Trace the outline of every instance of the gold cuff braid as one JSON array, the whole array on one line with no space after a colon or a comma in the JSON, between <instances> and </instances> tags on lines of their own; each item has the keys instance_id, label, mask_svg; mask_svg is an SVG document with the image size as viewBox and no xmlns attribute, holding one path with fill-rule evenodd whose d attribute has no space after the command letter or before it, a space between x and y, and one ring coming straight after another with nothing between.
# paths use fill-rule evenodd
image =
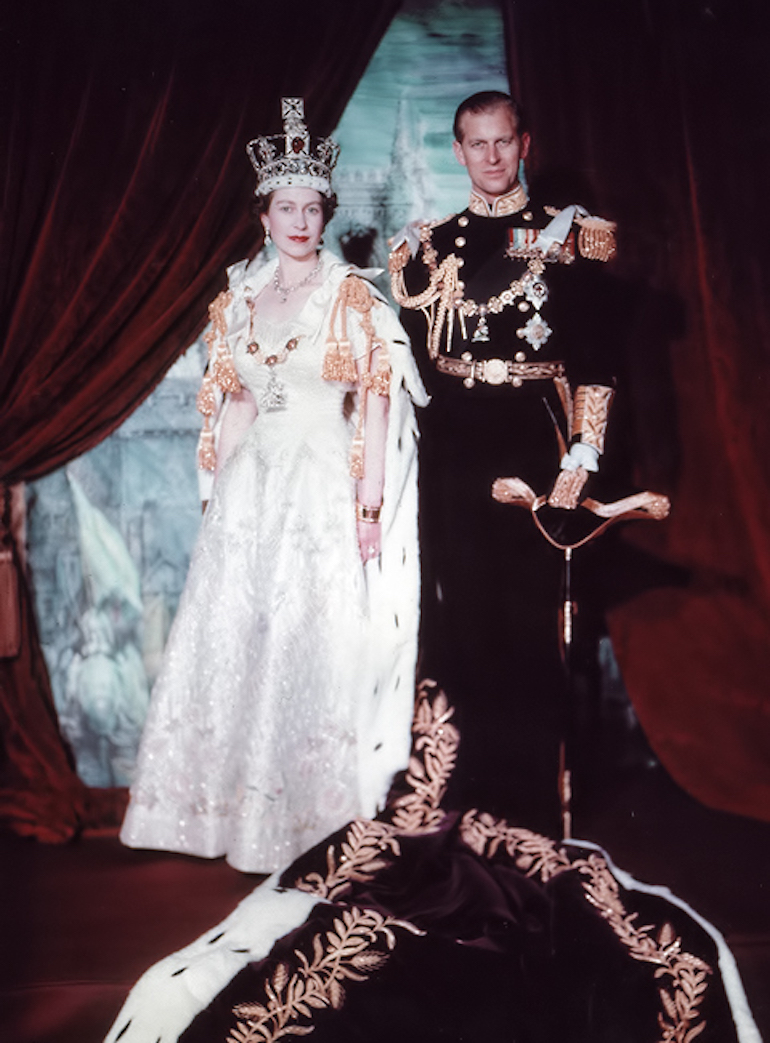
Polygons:
<instances>
[{"instance_id":1,"label":"gold cuff braid","mask_svg":"<svg viewBox=\"0 0 770 1043\"><path fill-rule=\"evenodd\" d=\"M600 454L604 452L605 439L609 410L614 394L614 389L601 385L579 385L575 392L572 433L573 438L579 436L581 441L595 448Z\"/></svg>"}]
</instances>

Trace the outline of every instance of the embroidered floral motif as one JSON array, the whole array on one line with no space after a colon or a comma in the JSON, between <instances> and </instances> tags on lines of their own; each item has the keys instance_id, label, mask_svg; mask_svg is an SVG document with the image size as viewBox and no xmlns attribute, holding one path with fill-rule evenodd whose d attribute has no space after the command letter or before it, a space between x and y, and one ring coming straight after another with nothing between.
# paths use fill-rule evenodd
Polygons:
<instances>
[{"instance_id":1,"label":"embroidered floral motif","mask_svg":"<svg viewBox=\"0 0 770 1043\"><path fill-rule=\"evenodd\" d=\"M334 920L332 930L313 936L312 958L299 949L294 951L299 965L294 970L286 963L280 963L265 985L266 1001L262 1003L245 1003L234 1007L234 1013L239 1021L228 1037L227 1043L271 1043L286 1036L309 1035L315 1029L312 1024L295 1024L300 1019L312 1019L314 1010L327 1008L340 1009L345 1001L344 981L362 982L386 963L396 944L395 927L419 936L425 933L408 922L384 915L376 911L351 907ZM387 951L374 947L384 945Z\"/></svg>"},{"instance_id":2,"label":"embroidered floral motif","mask_svg":"<svg viewBox=\"0 0 770 1043\"><path fill-rule=\"evenodd\" d=\"M658 1017L661 1034L659 1043L689 1043L707 1027L699 1011L713 969L703 960L682 950L681 938L677 937L671 924L665 922L655 935L655 925L636 926L637 914L628 914L620 898L619 887L604 858L597 854L571 861L563 849L557 849L555 842L526 830L509 826L505 821L473 811L465 815L461 824L461 834L465 843L478 854L491 858L502 846L517 866L531 876L538 876L543 883L564 872L576 872L585 878L582 885L586 899L607 922L633 959L655 965L655 978L669 977L669 988L658 988L663 1010Z\"/></svg>"}]
</instances>

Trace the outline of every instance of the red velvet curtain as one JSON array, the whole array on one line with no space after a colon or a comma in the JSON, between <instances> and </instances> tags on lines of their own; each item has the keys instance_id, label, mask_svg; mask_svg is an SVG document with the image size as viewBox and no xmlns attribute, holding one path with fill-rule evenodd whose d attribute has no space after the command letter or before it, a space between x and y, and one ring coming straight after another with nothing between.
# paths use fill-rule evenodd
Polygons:
<instances>
[{"instance_id":1,"label":"red velvet curtain","mask_svg":"<svg viewBox=\"0 0 770 1043\"><path fill-rule=\"evenodd\" d=\"M668 523L626 530L626 538L687 571L688 583L650 589L613 609L610 629L628 691L654 749L674 778L695 797L716 808L770 819L770 686L768 679L770 583L769 393L770 271L767 261L768 223L766 197L770 180L770 13L760 0L505 0L511 81L532 117L539 167L570 167L594 187L597 212L620 221L620 271L647 286L647 319L639 327L621 391L636 453L638 483L670 493L675 508ZM682 313L663 364L660 316Z\"/></svg>"},{"instance_id":2,"label":"red velvet curtain","mask_svg":"<svg viewBox=\"0 0 770 1043\"><path fill-rule=\"evenodd\" d=\"M330 132L398 5L398 0L296 0L287 8L260 0L37 0L28 4L10 4L0 18L0 152L3 174L0 237L0 483L6 485L42 476L95 445L121 423L153 387L206 321L206 304L222 286L224 266L245 254L253 241L248 212L253 180L243 146L254 134L280 130L279 96L302 95L313 133ZM17 830L49 839L63 838L116 812L116 794L90 792L77 780L58 729L27 590L15 550L21 642L18 654L0 659L0 721L4 747L0 764L0 816ZM0 625L10 626L10 611Z\"/></svg>"}]
</instances>

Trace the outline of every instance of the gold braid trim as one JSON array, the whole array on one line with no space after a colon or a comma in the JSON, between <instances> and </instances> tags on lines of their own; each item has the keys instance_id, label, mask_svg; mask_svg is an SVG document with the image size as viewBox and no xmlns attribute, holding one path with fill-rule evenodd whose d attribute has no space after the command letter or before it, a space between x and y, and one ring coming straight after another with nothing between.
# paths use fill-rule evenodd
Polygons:
<instances>
[{"instance_id":1,"label":"gold braid trim","mask_svg":"<svg viewBox=\"0 0 770 1043\"><path fill-rule=\"evenodd\" d=\"M447 351L451 345L455 313L454 304L462 293L458 284L459 280L460 260L453 254L449 254L441 263L437 270L442 273L442 280L435 315L431 315L429 322L428 353L431 359L437 358L439 354L441 336L448 314L447 331Z\"/></svg>"},{"instance_id":2,"label":"gold braid trim","mask_svg":"<svg viewBox=\"0 0 770 1043\"><path fill-rule=\"evenodd\" d=\"M386 396L390 393L391 369L387 344L377 336L371 314L373 307L381 303L371 293L367 283L360 277L350 274L341 283L332 311L322 372L324 380L358 384L364 391ZM350 461L350 473L353 478L360 479L364 477L364 459L366 394L361 397L357 429L351 446ZM360 377L352 353L347 331L347 312L349 307L358 312L366 342L364 367ZM376 370L371 372L375 352L377 356Z\"/></svg>"},{"instance_id":3,"label":"gold braid trim","mask_svg":"<svg viewBox=\"0 0 770 1043\"><path fill-rule=\"evenodd\" d=\"M210 427L210 421L207 416L204 420L204 426L199 436L198 449L198 467L203 470L214 471L216 467L216 452L214 434Z\"/></svg>"},{"instance_id":4,"label":"gold braid trim","mask_svg":"<svg viewBox=\"0 0 770 1043\"><path fill-rule=\"evenodd\" d=\"M655 936L654 925L636 926L637 913L627 913L620 897L619 886L603 857L595 852L587 858L570 861L563 849L557 849L554 841L529 831L509 826L504 820L496 820L493 816L470 811L464 817L461 824L461 837L478 855L490 858L502 847L518 867L529 876L538 876L543 883L567 871L577 872L583 877L582 886L586 899L607 922L632 959L655 966L654 978L669 978L669 988L658 988L662 1009L658 1016L661 1035L658 1043L689 1043L707 1026L698 1009L705 996L712 968L700 958L682 950L682 943L670 923L665 922Z\"/></svg>"},{"instance_id":5,"label":"gold braid trim","mask_svg":"<svg viewBox=\"0 0 770 1043\"><path fill-rule=\"evenodd\" d=\"M572 429L571 433L573 437L580 436L581 441L595 448L600 454L604 452L606 431L610 406L614 396L614 389L601 385L579 385L575 392Z\"/></svg>"},{"instance_id":6,"label":"gold braid trim","mask_svg":"<svg viewBox=\"0 0 770 1043\"><path fill-rule=\"evenodd\" d=\"M232 1011L239 1020L228 1036L227 1043L272 1043L286 1036L309 1035L313 1030L313 1024L295 1024L301 1019L312 1022L314 1011L327 1008L340 1010L346 999L344 981L362 982L385 965L397 942L395 927L420 937L426 933L407 921L384 915L376 911L353 906L334 919L332 929L312 938L312 958L300 949L293 950L297 965L293 968L286 962L279 963L269 980L265 981L265 1003L240 1003Z\"/></svg>"},{"instance_id":7,"label":"gold braid trim","mask_svg":"<svg viewBox=\"0 0 770 1043\"><path fill-rule=\"evenodd\" d=\"M197 409L204 415L204 423L198 445L198 466L206 470L214 470L216 466L216 451L211 421L216 412L215 386L219 387L224 393L239 393L242 389L234 364L231 352L226 340L227 324L225 312L234 297L231 290L221 292L209 306L208 312L212 328L203 336L208 348L208 364L196 400Z\"/></svg>"}]
</instances>

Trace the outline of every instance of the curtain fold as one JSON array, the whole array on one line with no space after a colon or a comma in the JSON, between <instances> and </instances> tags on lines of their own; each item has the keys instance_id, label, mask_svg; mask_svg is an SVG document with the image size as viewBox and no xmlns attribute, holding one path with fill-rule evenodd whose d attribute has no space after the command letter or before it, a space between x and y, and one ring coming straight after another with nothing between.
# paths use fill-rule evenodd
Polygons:
<instances>
[{"instance_id":1,"label":"curtain fold","mask_svg":"<svg viewBox=\"0 0 770 1043\"><path fill-rule=\"evenodd\" d=\"M33 5L12 5L0 18L0 137L3 173L0 245L0 481L4 486L41 477L94 446L115 429L146 396L206 322L206 305L223 285L224 267L249 252L253 239L248 212L254 179L243 146L254 134L280 131L279 97L302 95L313 134L330 133L398 5L398 0L326 0L296 0L286 12L261 0L143 0L107 4L102 0L41 0ZM20 654L0 660L0 706L4 746L0 769L0 816L18 830L52 840L119 814L120 795L90 793L77 779L59 733L19 555Z\"/></svg>"},{"instance_id":2,"label":"curtain fold","mask_svg":"<svg viewBox=\"0 0 770 1043\"><path fill-rule=\"evenodd\" d=\"M674 513L663 526L627 528L625 539L686 573L688 582L665 586L649 580L647 591L620 598L610 614L611 634L627 688L652 747L675 779L695 797L716 808L770 820L770 688L766 681L770 628L770 547L766 534L769 508L770 368L770 268L765 257L770 225L765 199L770 173L770 78L766 58L770 37L770 13L764 4L746 0L702 4L684 0L504 0L511 80L532 118L539 168L567 167L594 189L596 212L620 221L620 272L642 287L643 304L627 355L618 359L626 429L615 433L634 446L636 482L671 494Z\"/></svg>"}]
</instances>

